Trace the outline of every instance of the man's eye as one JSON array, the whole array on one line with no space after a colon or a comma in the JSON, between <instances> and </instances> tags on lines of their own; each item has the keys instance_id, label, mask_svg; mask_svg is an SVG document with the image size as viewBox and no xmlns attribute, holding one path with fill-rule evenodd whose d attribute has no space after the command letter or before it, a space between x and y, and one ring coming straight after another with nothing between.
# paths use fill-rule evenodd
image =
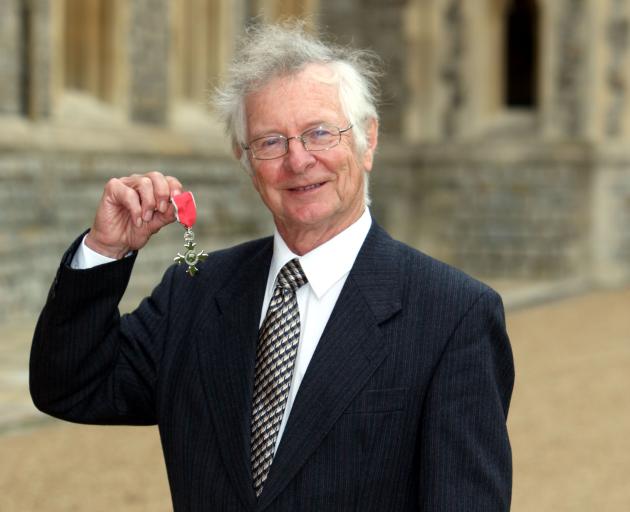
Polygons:
<instances>
[{"instance_id":1,"label":"man's eye","mask_svg":"<svg viewBox=\"0 0 630 512\"><path fill-rule=\"evenodd\" d=\"M332 132L329 128L325 127L319 127L309 131L306 136L309 139L315 141L328 139L332 136Z\"/></svg>"},{"instance_id":2,"label":"man's eye","mask_svg":"<svg viewBox=\"0 0 630 512\"><path fill-rule=\"evenodd\" d=\"M259 148L264 149L273 147L281 144L282 140L280 137L268 137L259 141Z\"/></svg>"}]
</instances>

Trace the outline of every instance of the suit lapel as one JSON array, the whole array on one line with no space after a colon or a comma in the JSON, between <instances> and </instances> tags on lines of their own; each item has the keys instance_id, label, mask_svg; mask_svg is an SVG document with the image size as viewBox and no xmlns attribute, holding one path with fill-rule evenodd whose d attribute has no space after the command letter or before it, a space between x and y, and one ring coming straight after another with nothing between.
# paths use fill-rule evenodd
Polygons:
<instances>
[{"instance_id":1,"label":"suit lapel","mask_svg":"<svg viewBox=\"0 0 630 512\"><path fill-rule=\"evenodd\" d=\"M264 510L286 486L316 449L344 411L386 357L388 352L378 325L399 311L401 307L399 270L396 245L383 230L374 224L371 229L350 273L316 349L300 387L282 438L258 503L257 510Z\"/></svg>"},{"instance_id":2,"label":"suit lapel","mask_svg":"<svg viewBox=\"0 0 630 512\"><path fill-rule=\"evenodd\" d=\"M256 501L252 483L250 457L250 424L253 378L256 347L261 309L272 252L272 243L270 239L260 252L240 266L235 274L219 292L216 296L216 306L210 302L204 306L210 308L218 307L219 315L206 315L199 330L200 335L199 350L202 377L209 401L208 405L215 425L224 462L232 482L248 508L252 508ZM208 316L213 320L211 325Z\"/></svg>"}]
</instances>

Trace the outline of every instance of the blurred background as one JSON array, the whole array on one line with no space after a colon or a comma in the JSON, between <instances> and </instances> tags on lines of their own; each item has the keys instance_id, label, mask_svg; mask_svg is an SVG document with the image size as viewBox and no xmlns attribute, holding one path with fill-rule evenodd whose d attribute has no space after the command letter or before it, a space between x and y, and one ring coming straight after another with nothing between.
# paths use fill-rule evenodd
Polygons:
<instances>
[{"instance_id":1,"label":"blurred background","mask_svg":"<svg viewBox=\"0 0 630 512\"><path fill-rule=\"evenodd\" d=\"M28 397L28 351L34 324L63 251L90 223L105 182L112 177L155 170L177 176L195 194L200 212L195 230L200 247L210 250L271 233L271 220L244 173L233 160L223 130L209 105L209 93L222 80L240 34L247 25L294 16L306 18L311 29L336 41L374 50L383 58L380 147L371 181L372 214L392 235L493 285L504 296L517 367L517 381L509 422L514 452L514 506L516 512L630 510L630 376L630 0L0 0L0 385L0 510L170 510L170 503L156 429L72 427L37 414ZM182 244L182 229L167 226L141 253L121 309L130 310L153 287Z\"/></svg>"}]
</instances>

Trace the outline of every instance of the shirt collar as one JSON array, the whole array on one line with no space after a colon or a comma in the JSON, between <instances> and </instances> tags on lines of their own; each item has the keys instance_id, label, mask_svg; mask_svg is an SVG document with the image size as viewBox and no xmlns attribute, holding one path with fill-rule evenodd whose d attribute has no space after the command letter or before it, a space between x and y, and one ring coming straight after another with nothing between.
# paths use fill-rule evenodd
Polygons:
<instances>
[{"instance_id":1,"label":"shirt collar","mask_svg":"<svg viewBox=\"0 0 630 512\"><path fill-rule=\"evenodd\" d=\"M298 256L289 249L276 228L274 232L274 250L270 268L269 281L273 284L280 269L289 261L294 258L298 258L303 270L314 293L319 299L340 279L350 271L361 247L369 231L372 220L367 206L360 218L343 231L328 241L302 256Z\"/></svg>"}]
</instances>

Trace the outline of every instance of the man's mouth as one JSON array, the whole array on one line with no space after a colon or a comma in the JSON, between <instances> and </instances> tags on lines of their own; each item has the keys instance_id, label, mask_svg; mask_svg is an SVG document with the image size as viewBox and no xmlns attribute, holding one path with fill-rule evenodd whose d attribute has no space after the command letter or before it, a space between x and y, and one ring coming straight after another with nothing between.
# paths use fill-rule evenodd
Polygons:
<instances>
[{"instance_id":1,"label":"man's mouth","mask_svg":"<svg viewBox=\"0 0 630 512\"><path fill-rule=\"evenodd\" d=\"M317 183L315 184L307 185L307 186L291 188L290 190L294 192L305 192L309 191L314 190L321 187L324 183Z\"/></svg>"}]
</instances>

